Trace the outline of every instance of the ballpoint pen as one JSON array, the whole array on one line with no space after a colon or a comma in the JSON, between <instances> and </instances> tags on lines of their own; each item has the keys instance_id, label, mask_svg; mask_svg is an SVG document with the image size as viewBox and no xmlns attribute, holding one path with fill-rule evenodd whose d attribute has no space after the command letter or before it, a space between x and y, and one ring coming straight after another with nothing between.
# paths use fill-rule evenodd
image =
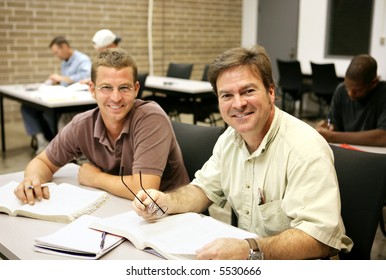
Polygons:
<instances>
[{"instance_id":1,"label":"ballpoint pen","mask_svg":"<svg viewBox=\"0 0 386 280\"><path fill-rule=\"evenodd\" d=\"M102 232L101 240L100 245L100 249L103 250L105 242L106 234L106 232Z\"/></svg>"}]
</instances>

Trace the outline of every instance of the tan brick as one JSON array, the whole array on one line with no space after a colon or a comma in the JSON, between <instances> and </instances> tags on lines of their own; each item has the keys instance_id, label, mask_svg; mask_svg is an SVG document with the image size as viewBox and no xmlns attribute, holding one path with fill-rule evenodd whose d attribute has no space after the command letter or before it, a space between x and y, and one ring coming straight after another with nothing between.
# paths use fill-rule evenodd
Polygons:
<instances>
[{"instance_id":1,"label":"tan brick","mask_svg":"<svg viewBox=\"0 0 386 280\"><path fill-rule=\"evenodd\" d=\"M149 71L148 52L147 23L148 11L148 1L128 0L91 0L81 4L79 0L39 0L29 1L1 0L0 5L0 58L0 84L19 83L28 83L44 81L49 74L60 69L60 62L53 57L48 46L53 37L59 35L65 35L70 41L72 47L86 53L92 57L95 53L91 40L94 33L100 28L109 28L122 37L120 46L130 51L136 60L140 71ZM154 70L156 75L164 75L170 62L185 62L194 63L192 79L201 79L204 65L211 62L218 53L226 49L240 45L241 39L241 16L242 0L160 0L154 1L153 20L153 46ZM20 118L19 107L18 103L7 102L10 106L6 108L7 114L6 121Z\"/></svg>"}]
</instances>

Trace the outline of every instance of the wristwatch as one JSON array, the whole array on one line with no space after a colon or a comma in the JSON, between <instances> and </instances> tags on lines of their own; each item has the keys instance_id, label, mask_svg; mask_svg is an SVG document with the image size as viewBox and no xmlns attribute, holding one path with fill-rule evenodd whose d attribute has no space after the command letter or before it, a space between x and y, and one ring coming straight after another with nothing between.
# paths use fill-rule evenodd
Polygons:
<instances>
[{"instance_id":1,"label":"wristwatch","mask_svg":"<svg viewBox=\"0 0 386 280\"><path fill-rule=\"evenodd\" d=\"M246 238L248 239L244 239L249 243L250 249L250 253L248 257L248 260L262 260L264 259L264 255L262 251L261 251L257 242L256 239L252 238Z\"/></svg>"}]
</instances>

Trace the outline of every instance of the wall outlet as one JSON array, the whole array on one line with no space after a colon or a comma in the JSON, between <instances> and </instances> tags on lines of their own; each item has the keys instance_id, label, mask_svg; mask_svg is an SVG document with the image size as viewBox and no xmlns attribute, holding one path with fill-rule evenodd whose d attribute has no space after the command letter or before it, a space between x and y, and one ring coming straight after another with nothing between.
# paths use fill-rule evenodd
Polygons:
<instances>
[{"instance_id":1,"label":"wall outlet","mask_svg":"<svg viewBox=\"0 0 386 280\"><path fill-rule=\"evenodd\" d=\"M382 35L380 38L380 43L381 45L385 45L385 39L386 41L385 35Z\"/></svg>"}]
</instances>

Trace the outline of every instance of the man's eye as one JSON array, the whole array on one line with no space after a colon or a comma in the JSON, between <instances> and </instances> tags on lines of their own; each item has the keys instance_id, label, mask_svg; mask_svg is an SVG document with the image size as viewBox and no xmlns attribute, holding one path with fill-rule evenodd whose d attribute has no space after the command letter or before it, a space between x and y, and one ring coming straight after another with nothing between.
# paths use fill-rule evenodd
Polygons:
<instances>
[{"instance_id":1,"label":"man's eye","mask_svg":"<svg viewBox=\"0 0 386 280\"><path fill-rule=\"evenodd\" d=\"M103 92L109 92L113 90L113 88L109 86L101 86L99 89Z\"/></svg>"},{"instance_id":2,"label":"man's eye","mask_svg":"<svg viewBox=\"0 0 386 280\"><path fill-rule=\"evenodd\" d=\"M119 89L120 92L124 92L125 93L130 92L132 88L128 86L121 86Z\"/></svg>"}]
</instances>

